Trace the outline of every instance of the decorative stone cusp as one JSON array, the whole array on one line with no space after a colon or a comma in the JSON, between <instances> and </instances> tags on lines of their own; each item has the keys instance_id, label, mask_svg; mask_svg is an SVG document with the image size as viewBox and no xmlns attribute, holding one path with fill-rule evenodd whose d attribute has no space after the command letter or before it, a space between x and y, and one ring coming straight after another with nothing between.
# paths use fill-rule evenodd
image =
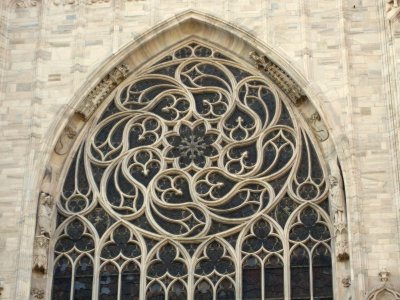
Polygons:
<instances>
[{"instance_id":1,"label":"decorative stone cusp","mask_svg":"<svg viewBox=\"0 0 400 300\"><path fill-rule=\"evenodd\" d=\"M121 64L115 68L101 80L97 86L90 92L84 100L78 107L76 111L87 121L96 109L107 97L127 76L129 72L127 65Z\"/></svg>"},{"instance_id":2,"label":"decorative stone cusp","mask_svg":"<svg viewBox=\"0 0 400 300\"><path fill-rule=\"evenodd\" d=\"M257 52L253 51L254 52L250 52L250 58L256 63L256 67L260 70L265 72L268 77L284 92L295 105L299 105L306 101L307 97L303 91L293 79L282 69L272 61L268 57L264 55L260 56Z\"/></svg>"}]
</instances>

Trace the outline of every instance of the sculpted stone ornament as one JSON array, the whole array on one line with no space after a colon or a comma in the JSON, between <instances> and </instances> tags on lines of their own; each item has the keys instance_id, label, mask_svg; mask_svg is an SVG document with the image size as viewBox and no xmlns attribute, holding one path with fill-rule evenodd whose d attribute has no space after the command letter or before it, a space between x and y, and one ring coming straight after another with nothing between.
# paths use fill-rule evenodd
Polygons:
<instances>
[{"instance_id":1,"label":"sculpted stone ornament","mask_svg":"<svg viewBox=\"0 0 400 300\"><path fill-rule=\"evenodd\" d=\"M0 294L1 296L4 289L4 282L1 278L0 281Z\"/></svg>"},{"instance_id":2,"label":"sculpted stone ornament","mask_svg":"<svg viewBox=\"0 0 400 300\"><path fill-rule=\"evenodd\" d=\"M51 218L53 207L53 198L51 195L42 192L40 195L39 200L38 224L39 233L40 235L50 237L51 223Z\"/></svg>"},{"instance_id":3,"label":"sculpted stone ornament","mask_svg":"<svg viewBox=\"0 0 400 300\"><path fill-rule=\"evenodd\" d=\"M126 65L122 64L114 69L100 81L100 83L95 87L78 107L76 112L81 115L86 120L88 120L95 110L120 83L128 76L129 70Z\"/></svg>"},{"instance_id":4,"label":"sculpted stone ornament","mask_svg":"<svg viewBox=\"0 0 400 300\"><path fill-rule=\"evenodd\" d=\"M60 5L71 5L76 3L76 1L74 0L53 0L53 4L57 6Z\"/></svg>"},{"instance_id":5,"label":"sculpted stone ornament","mask_svg":"<svg viewBox=\"0 0 400 300\"><path fill-rule=\"evenodd\" d=\"M385 0L385 7L386 15L388 20L392 20L396 18L398 15L400 11L398 0Z\"/></svg>"},{"instance_id":6,"label":"sculpted stone ornament","mask_svg":"<svg viewBox=\"0 0 400 300\"><path fill-rule=\"evenodd\" d=\"M322 142L323 141L327 140L329 136L329 133L318 112L314 112L308 120L308 122L318 140Z\"/></svg>"},{"instance_id":7,"label":"sculpted stone ornament","mask_svg":"<svg viewBox=\"0 0 400 300\"><path fill-rule=\"evenodd\" d=\"M350 276L346 276L348 277L342 278L342 282L341 280L343 287L347 288L350 287L351 283L351 279Z\"/></svg>"},{"instance_id":8,"label":"sculpted stone ornament","mask_svg":"<svg viewBox=\"0 0 400 300\"><path fill-rule=\"evenodd\" d=\"M348 251L347 230L347 223L345 213L345 198L341 181L341 178L339 174L334 174L337 176L329 176L330 189L330 193L329 198L333 209L334 215L334 223L336 242L336 255L339 261L346 261L349 257Z\"/></svg>"},{"instance_id":9,"label":"sculpted stone ornament","mask_svg":"<svg viewBox=\"0 0 400 300\"><path fill-rule=\"evenodd\" d=\"M24 8L33 7L37 6L38 2L38 0L18 0L16 3L16 7L19 8Z\"/></svg>"},{"instance_id":10,"label":"sculpted stone ornament","mask_svg":"<svg viewBox=\"0 0 400 300\"><path fill-rule=\"evenodd\" d=\"M62 155L66 154L68 151L72 141L76 136L77 134L76 130L69 125L67 125L64 130L57 142L56 146L55 146L54 150L57 154Z\"/></svg>"},{"instance_id":11,"label":"sculpted stone ornament","mask_svg":"<svg viewBox=\"0 0 400 300\"><path fill-rule=\"evenodd\" d=\"M265 55L260 56L258 53L253 51L254 52L250 52L250 56L254 61L258 69L265 72L270 79L283 91L296 106L301 104L307 100L307 97L300 87L292 80L288 74L273 62Z\"/></svg>"},{"instance_id":12,"label":"sculpted stone ornament","mask_svg":"<svg viewBox=\"0 0 400 300\"><path fill-rule=\"evenodd\" d=\"M33 269L34 269L40 272L47 273L48 258L49 242L49 238L43 235L40 235L35 237L34 244L33 265Z\"/></svg>"},{"instance_id":13,"label":"sculpted stone ornament","mask_svg":"<svg viewBox=\"0 0 400 300\"><path fill-rule=\"evenodd\" d=\"M400 298L400 292L396 291L393 286L389 283L389 279L390 273L385 269L378 274L381 282L382 283L370 291L365 299L368 300L399 300Z\"/></svg>"},{"instance_id":14,"label":"sculpted stone ornament","mask_svg":"<svg viewBox=\"0 0 400 300\"><path fill-rule=\"evenodd\" d=\"M87 0L87 4L91 5L89 4L102 3L107 3L111 1L109 0Z\"/></svg>"},{"instance_id":15,"label":"sculpted stone ornament","mask_svg":"<svg viewBox=\"0 0 400 300\"><path fill-rule=\"evenodd\" d=\"M45 295L45 293L43 289L33 288L32 287L31 294L32 295L34 299L43 299Z\"/></svg>"}]
</instances>

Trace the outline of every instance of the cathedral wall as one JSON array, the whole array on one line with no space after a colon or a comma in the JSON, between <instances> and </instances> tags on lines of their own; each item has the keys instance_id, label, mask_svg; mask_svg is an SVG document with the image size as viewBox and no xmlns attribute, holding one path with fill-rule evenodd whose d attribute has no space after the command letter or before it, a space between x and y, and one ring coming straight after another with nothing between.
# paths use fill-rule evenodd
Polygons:
<instances>
[{"instance_id":1,"label":"cathedral wall","mask_svg":"<svg viewBox=\"0 0 400 300\"><path fill-rule=\"evenodd\" d=\"M95 77L100 67L128 44L136 40L153 27L190 9L214 16L253 35L255 39L271 48L309 83L308 90L316 95L310 99L319 110L328 127L343 167L346 190L350 237L350 263L346 267L351 280L352 299L362 299L368 291L379 284L378 273L385 268L390 272L391 283L400 290L400 264L398 154L399 94L398 85L400 40L395 21L386 20L383 0L332 1L328 0L233 0L130 0L20 0L0 3L0 70L1 74L0 109L1 126L0 161L0 278L5 283L0 299L27 299L30 291L30 268L32 248L23 241L33 241L38 191L38 185L44 172L47 156L57 138L49 136L62 131L55 126L62 121L62 114L73 109L71 100L90 76Z\"/></svg>"}]
</instances>

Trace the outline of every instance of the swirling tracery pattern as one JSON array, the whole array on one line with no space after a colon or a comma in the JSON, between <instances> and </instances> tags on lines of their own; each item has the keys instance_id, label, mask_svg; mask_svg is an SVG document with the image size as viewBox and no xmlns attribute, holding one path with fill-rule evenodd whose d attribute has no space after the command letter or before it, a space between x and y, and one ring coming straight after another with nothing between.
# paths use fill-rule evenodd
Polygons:
<instances>
[{"instance_id":1,"label":"swirling tracery pattern","mask_svg":"<svg viewBox=\"0 0 400 300\"><path fill-rule=\"evenodd\" d=\"M122 84L100 117L95 120L70 167L59 201L59 239L55 248L56 260L53 299L63 299L90 294L101 299L115 299L130 295L134 299L282 299L290 293L298 293L298 299L317 297L332 299L332 288L323 289L325 281L331 284L330 265L330 234L327 213L318 205L328 198L324 169L308 133L270 82L210 47L192 43L176 50L148 69ZM63 293L62 288L71 284L80 271L90 287L82 266L93 268L95 254L99 256L97 287L88 289L84 288ZM291 273L304 276L305 284L294 283L289 274L284 275L284 264L291 264ZM318 272L325 272L323 284L309 272L310 264ZM59 278L69 278L66 284Z\"/></svg>"}]
</instances>

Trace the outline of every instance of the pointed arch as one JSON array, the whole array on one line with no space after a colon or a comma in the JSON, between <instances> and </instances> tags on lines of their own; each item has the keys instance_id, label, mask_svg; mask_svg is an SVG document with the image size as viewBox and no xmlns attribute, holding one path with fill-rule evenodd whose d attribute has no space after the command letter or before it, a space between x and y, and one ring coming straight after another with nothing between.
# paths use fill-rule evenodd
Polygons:
<instances>
[{"instance_id":1,"label":"pointed arch","mask_svg":"<svg viewBox=\"0 0 400 300\"><path fill-rule=\"evenodd\" d=\"M62 118L55 122L51 130L53 135L45 144L47 156L42 158L54 167L55 183L47 192L56 195L61 188L63 179L67 173L67 167L74 153L79 153L84 148L90 153L89 142L82 148L78 148L89 135L94 140L95 125L102 117L104 121L118 116L122 118L130 113L129 108L125 111L111 116L101 112L108 107L112 111L110 104L115 97L121 96L123 89L128 87L147 71L156 69L155 63L165 63L161 59L168 53L172 53L186 45L194 42L216 50L222 56L213 58L223 60L229 65L229 57L233 57L235 61L232 65L238 64L246 71L255 73L254 80L264 80L273 96L281 98L289 116L297 116L292 120L299 123L300 130L280 127L274 137L281 139L295 151L295 147L289 136L299 134L304 138L302 144L318 145L317 141L305 120L315 111L319 113L322 120L326 119L323 114L321 96L301 75L285 58L272 49L258 42L254 37L231 25L212 17L192 11L188 11L159 25L141 36L133 43L124 47L121 51L104 63L102 67L94 73L76 94L62 114ZM295 109L290 101L273 81L251 67L252 62L247 55L252 49L266 54L278 66L285 71L291 80L301 86L308 97L308 103ZM276 202L285 196L281 191L286 184L275 190L261 181L246 179L236 185L241 193L251 190L266 197L265 207L272 207L270 199L277 198ZM298 182L296 187L290 187L289 192L300 203L309 200L319 203L327 197L327 183L317 194L308 199L302 199L299 186L308 184L319 187L322 183ZM325 158L336 152L330 137L321 151L315 154ZM152 213L164 209L173 210L173 205L159 205L163 202L156 200L147 210ZM212 214L219 220L226 219L225 207L221 206L212 210ZM192 215L200 224L203 220L198 216L205 211L198 208L194 203ZM289 159L285 167L293 177L292 165L299 166L301 159L295 163ZM101 187L93 193L94 198L106 193L105 182ZM160 233L150 231L149 239L159 237ZM262 130L263 124L256 123L254 130ZM277 179L275 172L267 175L272 180ZM251 220L251 215L243 215L243 221ZM246 113L251 116L257 116L257 112L254 110ZM328 169L322 162L321 169L323 174ZM144 214L139 207L136 211L141 218ZM94 208L95 204L89 204L85 209L90 210ZM111 212L112 208L105 205L104 211ZM208 132L213 133L213 128L205 127ZM227 234L233 233L233 229L226 229ZM99 164L99 169L105 162L104 158ZM125 218L129 222L134 219L129 216ZM116 153L120 150L115 148L110 153ZM91 183L94 187L97 184L94 179ZM168 84L176 82L172 78ZM121 166L118 170L128 170ZM132 183L131 177L125 181ZM229 243L225 246L233 249ZM166 78L158 75L158 79ZM58 139L54 139L54 135L58 135ZM176 166L180 162L172 162ZM208 199L202 199L204 204ZM121 103L116 106L124 107ZM143 192L139 187L138 193ZM330 126L324 125L326 130ZM269 134L266 129L265 136ZM43 187L45 183L38 184ZM125 171L126 176L131 176ZM222 98L225 92L221 92ZM250 129L248 135L252 134ZM139 221L147 222L143 219Z\"/></svg>"}]
</instances>

